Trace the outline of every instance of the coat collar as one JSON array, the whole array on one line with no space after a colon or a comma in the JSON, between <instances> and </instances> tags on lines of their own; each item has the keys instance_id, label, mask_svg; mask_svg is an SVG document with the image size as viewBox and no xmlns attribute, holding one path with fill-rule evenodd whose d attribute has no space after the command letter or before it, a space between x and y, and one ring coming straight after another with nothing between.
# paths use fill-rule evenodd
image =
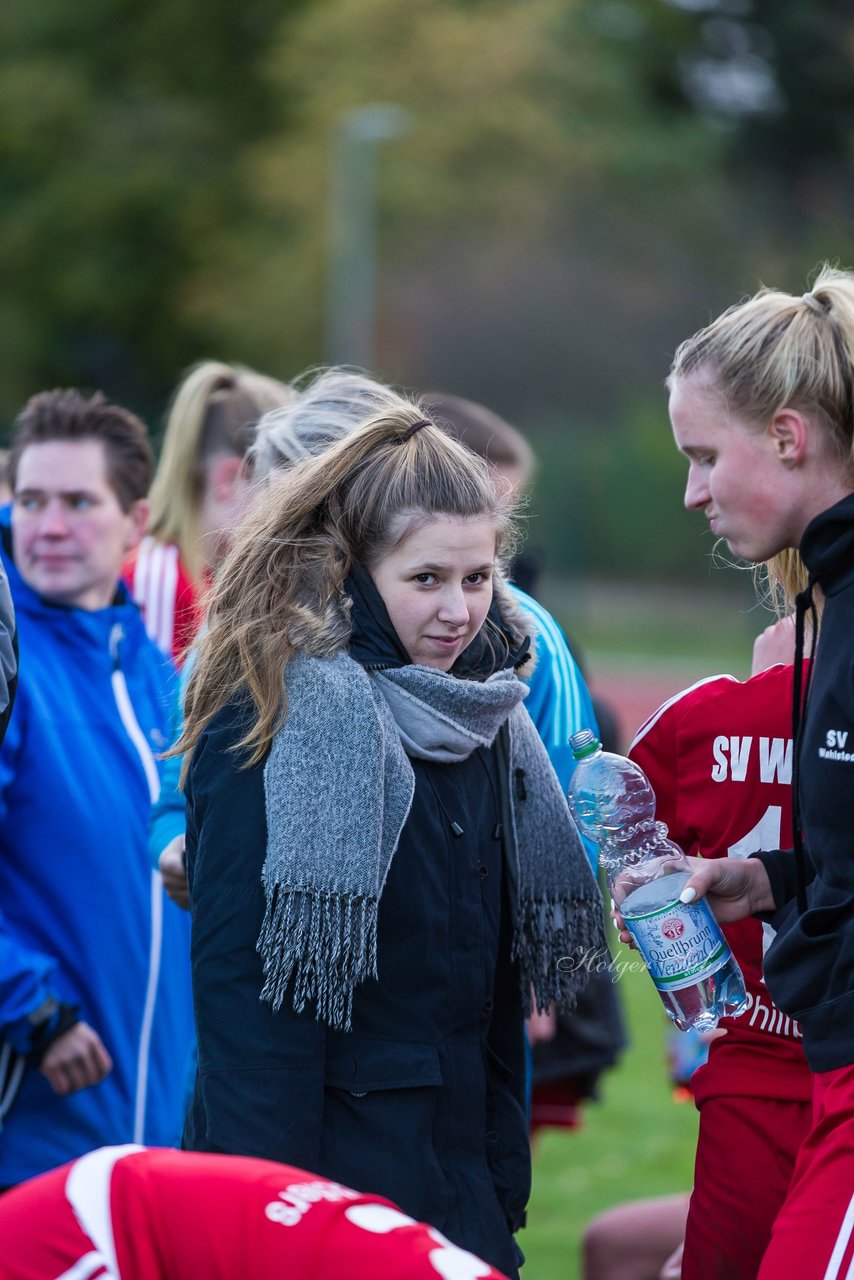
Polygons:
<instances>
[{"instance_id":1,"label":"coat collar","mask_svg":"<svg viewBox=\"0 0 854 1280\"><path fill-rule=\"evenodd\" d=\"M854 494L850 494L815 517L808 525L803 535L800 549L802 557L811 575L821 586L826 595L832 595L854 584Z\"/></svg>"}]
</instances>

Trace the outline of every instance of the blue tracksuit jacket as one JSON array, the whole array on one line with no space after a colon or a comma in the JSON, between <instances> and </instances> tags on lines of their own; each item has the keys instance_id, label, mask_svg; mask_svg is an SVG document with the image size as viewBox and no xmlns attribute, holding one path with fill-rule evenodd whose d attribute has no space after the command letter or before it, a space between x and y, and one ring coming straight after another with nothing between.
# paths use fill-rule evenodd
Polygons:
<instances>
[{"instance_id":1,"label":"blue tracksuit jacket","mask_svg":"<svg viewBox=\"0 0 854 1280\"><path fill-rule=\"evenodd\" d=\"M18 695L0 757L0 1058L28 1046L27 1016L50 995L79 1006L80 1017L95 1027L113 1060L113 1070L99 1086L58 1098L38 1070L27 1068L0 1130L0 1186L16 1183L101 1145L135 1141L152 1145L175 1144L182 1125L184 1066L192 1039L188 918L166 898L147 856L147 818L160 784L155 754L165 747L174 678L171 666L146 636L138 610L121 586L113 606L90 612L47 603L26 585L5 553L19 629L20 665ZM0 520L8 539L8 512Z\"/></svg>"}]
</instances>

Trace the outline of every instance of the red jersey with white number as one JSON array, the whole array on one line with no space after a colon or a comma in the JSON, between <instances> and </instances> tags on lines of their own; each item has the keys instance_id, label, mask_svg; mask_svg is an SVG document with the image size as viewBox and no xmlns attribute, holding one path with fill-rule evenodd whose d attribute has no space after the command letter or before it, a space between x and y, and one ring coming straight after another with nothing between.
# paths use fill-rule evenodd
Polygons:
<instances>
[{"instance_id":1,"label":"red jersey with white number","mask_svg":"<svg viewBox=\"0 0 854 1280\"><path fill-rule=\"evenodd\" d=\"M669 700L643 724L628 753L647 775L657 796L656 817L667 824L670 836L689 856L745 858L756 851L791 847L792 695L793 667L775 666L743 683L726 675L703 680ZM742 969L751 1005L742 1016L720 1021L728 1034L712 1043L709 1063L698 1071L693 1081L697 1103L720 1093L806 1101L810 1096L810 1077L802 1049L800 1027L774 1004L762 979L762 958L774 935L772 928L751 917L723 928Z\"/></svg>"},{"instance_id":2,"label":"red jersey with white number","mask_svg":"<svg viewBox=\"0 0 854 1280\"><path fill-rule=\"evenodd\" d=\"M177 546L160 543L148 535L128 556L123 563L120 576L127 585L135 602L140 606L147 633L157 646L180 666L199 629L203 616L203 602L198 588L186 569Z\"/></svg>"},{"instance_id":3,"label":"red jersey with white number","mask_svg":"<svg viewBox=\"0 0 854 1280\"><path fill-rule=\"evenodd\" d=\"M70 1164L28 1181L0 1198L0 1280L192 1280L414 1280L502 1280L501 1274L484 1262L451 1244L437 1230L412 1220L382 1198L365 1195L293 1167L250 1158L127 1146L98 1149Z\"/></svg>"}]
</instances>

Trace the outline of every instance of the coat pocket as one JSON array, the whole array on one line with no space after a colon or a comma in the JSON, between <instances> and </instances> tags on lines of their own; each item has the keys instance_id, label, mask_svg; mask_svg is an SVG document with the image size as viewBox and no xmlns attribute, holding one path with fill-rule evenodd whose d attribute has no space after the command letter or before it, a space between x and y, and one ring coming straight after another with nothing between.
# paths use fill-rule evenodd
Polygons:
<instances>
[{"instance_id":1,"label":"coat pocket","mask_svg":"<svg viewBox=\"0 0 854 1280\"><path fill-rule=\"evenodd\" d=\"M436 1131L436 1097L443 1080L437 1046L428 1043L370 1040L348 1035L327 1042L322 1151L322 1164L338 1180L359 1190L387 1196L413 1217L440 1227L447 1211L448 1193Z\"/></svg>"},{"instance_id":2,"label":"coat pocket","mask_svg":"<svg viewBox=\"0 0 854 1280\"><path fill-rule=\"evenodd\" d=\"M346 1034L340 1037L330 1037L327 1043L325 1081L327 1087L346 1090L355 1095L422 1086L439 1086L442 1082L438 1048L431 1043L372 1040Z\"/></svg>"}]
</instances>

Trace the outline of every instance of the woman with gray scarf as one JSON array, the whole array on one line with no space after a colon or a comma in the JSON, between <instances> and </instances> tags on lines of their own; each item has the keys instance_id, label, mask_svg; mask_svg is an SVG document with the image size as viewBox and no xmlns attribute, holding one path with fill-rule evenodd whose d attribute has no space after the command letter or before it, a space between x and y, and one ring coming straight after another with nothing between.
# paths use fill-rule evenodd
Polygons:
<instances>
[{"instance_id":1,"label":"woman with gray scarf","mask_svg":"<svg viewBox=\"0 0 854 1280\"><path fill-rule=\"evenodd\" d=\"M510 546L511 514L483 463L426 419L418 405L383 388L383 401L349 437L272 484L239 532L212 593L209 622L188 692L186 729L188 834L199 1072L186 1146L279 1159L382 1195L513 1277L521 1257L512 1236L522 1223L531 1179L524 1101L523 1016L533 1005L571 1007L585 975L568 958L601 945L600 899L556 777L523 705L525 687L516 673L529 659L528 625L504 589L500 570Z\"/></svg>"}]
</instances>

